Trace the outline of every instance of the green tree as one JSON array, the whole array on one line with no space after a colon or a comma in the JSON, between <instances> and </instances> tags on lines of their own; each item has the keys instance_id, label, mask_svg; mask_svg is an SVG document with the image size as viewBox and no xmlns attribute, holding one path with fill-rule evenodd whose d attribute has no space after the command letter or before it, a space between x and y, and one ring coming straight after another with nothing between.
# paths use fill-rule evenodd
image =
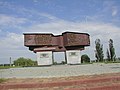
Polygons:
<instances>
[{"instance_id":1,"label":"green tree","mask_svg":"<svg viewBox=\"0 0 120 90\"><path fill-rule=\"evenodd\" d=\"M96 57L98 62L101 61L103 61L104 56L103 51L103 45L101 43L100 39L96 39L95 42L96 47L95 45L96 51L95 49L96 53L95 51L95 57Z\"/></svg>"},{"instance_id":2,"label":"green tree","mask_svg":"<svg viewBox=\"0 0 120 90\"><path fill-rule=\"evenodd\" d=\"M120 60L120 57L118 57L118 60Z\"/></svg>"},{"instance_id":3,"label":"green tree","mask_svg":"<svg viewBox=\"0 0 120 90\"><path fill-rule=\"evenodd\" d=\"M106 53L107 55L107 61L108 61L112 60L110 58L110 54L108 48Z\"/></svg>"},{"instance_id":4,"label":"green tree","mask_svg":"<svg viewBox=\"0 0 120 90\"><path fill-rule=\"evenodd\" d=\"M19 58L18 59L14 61L14 65L17 66L36 66L37 64L37 62L36 61L32 61L31 59L21 57Z\"/></svg>"},{"instance_id":5,"label":"green tree","mask_svg":"<svg viewBox=\"0 0 120 90\"><path fill-rule=\"evenodd\" d=\"M81 63L88 62L90 62L90 59L88 55L86 54L85 54L81 56Z\"/></svg>"},{"instance_id":6,"label":"green tree","mask_svg":"<svg viewBox=\"0 0 120 90\"><path fill-rule=\"evenodd\" d=\"M115 49L113 45L113 40L111 38L109 41L109 47L110 55L110 59L114 61L116 57L115 53Z\"/></svg>"}]
</instances>

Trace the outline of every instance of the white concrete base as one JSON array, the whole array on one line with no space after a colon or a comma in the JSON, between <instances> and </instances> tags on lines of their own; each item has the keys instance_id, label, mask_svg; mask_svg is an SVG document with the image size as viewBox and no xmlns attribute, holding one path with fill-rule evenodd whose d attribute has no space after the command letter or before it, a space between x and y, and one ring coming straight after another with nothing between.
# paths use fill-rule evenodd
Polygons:
<instances>
[{"instance_id":1,"label":"white concrete base","mask_svg":"<svg viewBox=\"0 0 120 90\"><path fill-rule=\"evenodd\" d=\"M81 62L80 50L68 50L70 51L66 51L67 63L68 64L80 64Z\"/></svg>"},{"instance_id":2,"label":"white concrete base","mask_svg":"<svg viewBox=\"0 0 120 90\"><path fill-rule=\"evenodd\" d=\"M37 59L38 65L52 65L52 51L47 51L43 52L37 52Z\"/></svg>"}]
</instances>

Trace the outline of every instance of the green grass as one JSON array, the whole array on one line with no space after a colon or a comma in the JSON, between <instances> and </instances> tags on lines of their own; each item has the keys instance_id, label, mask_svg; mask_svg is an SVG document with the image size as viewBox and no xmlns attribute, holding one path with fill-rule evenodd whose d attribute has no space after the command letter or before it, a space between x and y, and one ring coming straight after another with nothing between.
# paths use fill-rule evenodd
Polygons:
<instances>
[{"instance_id":1,"label":"green grass","mask_svg":"<svg viewBox=\"0 0 120 90\"><path fill-rule=\"evenodd\" d=\"M0 66L0 69L6 69L10 68L10 66Z\"/></svg>"},{"instance_id":2,"label":"green grass","mask_svg":"<svg viewBox=\"0 0 120 90\"><path fill-rule=\"evenodd\" d=\"M18 66L12 67L14 66L0 66L0 69L5 69L14 68L18 68ZM20 66L19 65L19 67L20 67Z\"/></svg>"},{"instance_id":3,"label":"green grass","mask_svg":"<svg viewBox=\"0 0 120 90\"><path fill-rule=\"evenodd\" d=\"M6 80L8 79L0 78L0 83L2 83L6 81L8 81Z\"/></svg>"}]
</instances>

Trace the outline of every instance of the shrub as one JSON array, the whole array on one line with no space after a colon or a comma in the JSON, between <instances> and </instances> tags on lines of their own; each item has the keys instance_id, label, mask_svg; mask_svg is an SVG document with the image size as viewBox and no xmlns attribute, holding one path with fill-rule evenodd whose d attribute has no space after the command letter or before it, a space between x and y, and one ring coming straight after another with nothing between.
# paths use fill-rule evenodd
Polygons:
<instances>
[{"instance_id":1,"label":"shrub","mask_svg":"<svg viewBox=\"0 0 120 90\"><path fill-rule=\"evenodd\" d=\"M88 55L86 54L85 54L81 56L81 61L82 63L86 62L90 62L90 59Z\"/></svg>"}]
</instances>

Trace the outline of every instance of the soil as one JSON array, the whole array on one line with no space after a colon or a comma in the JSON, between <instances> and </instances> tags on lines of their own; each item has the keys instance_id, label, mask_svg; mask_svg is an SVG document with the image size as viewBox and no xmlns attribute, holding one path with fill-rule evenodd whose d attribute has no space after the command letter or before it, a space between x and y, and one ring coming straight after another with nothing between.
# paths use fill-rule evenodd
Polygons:
<instances>
[{"instance_id":1,"label":"soil","mask_svg":"<svg viewBox=\"0 0 120 90\"><path fill-rule=\"evenodd\" d=\"M0 90L120 90L120 73L107 73L109 74L93 75L87 75L77 76L67 77L51 78L24 78L26 79L18 78L20 79L14 78L8 79L8 80L2 83L0 83Z\"/></svg>"}]
</instances>

